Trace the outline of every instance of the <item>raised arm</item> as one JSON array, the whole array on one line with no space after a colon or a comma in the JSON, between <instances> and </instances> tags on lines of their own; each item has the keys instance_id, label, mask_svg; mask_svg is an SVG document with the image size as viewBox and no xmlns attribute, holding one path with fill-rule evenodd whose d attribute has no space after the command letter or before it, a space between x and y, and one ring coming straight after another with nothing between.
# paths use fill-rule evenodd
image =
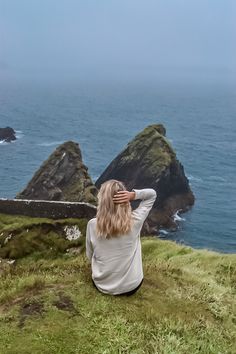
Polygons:
<instances>
[{"instance_id":1,"label":"raised arm","mask_svg":"<svg viewBox=\"0 0 236 354\"><path fill-rule=\"evenodd\" d=\"M133 192L135 192L134 200L138 199L142 199L138 207L134 210L132 212L133 217L134 217L142 222L146 219L156 199L157 194L155 190L151 188L147 188L143 189L132 189Z\"/></svg>"},{"instance_id":2,"label":"raised arm","mask_svg":"<svg viewBox=\"0 0 236 354\"><path fill-rule=\"evenodd\" d=\"M119 191L114 195L113 199L114 203L126 203L132 200L141 199L141 201L138 207L134 210L132 212L133 217L142 222L145 220L154 203L156 199L157 194L155 190L151 188L146 188L144 189L134 189L133 188L131 192L124 190L126 191Z\"/></svg>"}]
</instances>

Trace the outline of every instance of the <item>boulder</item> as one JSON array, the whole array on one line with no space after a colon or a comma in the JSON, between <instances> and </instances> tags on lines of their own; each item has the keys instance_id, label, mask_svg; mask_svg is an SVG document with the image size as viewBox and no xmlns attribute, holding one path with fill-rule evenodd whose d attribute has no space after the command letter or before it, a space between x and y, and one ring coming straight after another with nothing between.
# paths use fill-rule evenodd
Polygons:
<instances>
[{"instance_id":1,"label":"boulder","mask_svg":"<svg viewBox=\"0 0 236 354\"><path fill-rule=\"evenodd\" d=\"M79 144L71 141L68 141L57 147L56 149L40 167L36 172L24 190L17 194L15 198L21 199L40 200L68 201L77 202L85 202L93 204L96 204L97 190L92 181L88 173L88 168L84 165Z\"/></svg>"},{"instance_id":2,"label":"boulder","mask_svg":"<svg viewBox=\"0 0 236 354\"><path fill-rule=\"evenodd\" d=\"M11 141L16 140L16 138L14 129L10 127L5 127L7 128L0 128L0 141L11 142Z\"/></svg>"},{"instance_id":3,"label":"boulder","mask_svg":"<svg viewBox=\"0 0 236 354\"><path fill-rule=\"evenodd\" d=\"M194 196L190 188L188 180L185 175L183 166L177 159L173 149L165 136L166 132L165 127L161 124L156 124L147 127L135 137L113 161L108 166L95 183L96 187L100 188L101 184L107 180L112 179L116 179L124 182L128 190L135 188L139 189L146 188L152 188L156 190L157 194L157 198L151 211L141 231L142 234L157 234L161 227L173 230L176 230L177 226L173 218L173 214L177 211L183 212L188 210L190 206L194 204ZM132 208L137 207L139 201L132 201Z\"/></svg>"}]
</instances>

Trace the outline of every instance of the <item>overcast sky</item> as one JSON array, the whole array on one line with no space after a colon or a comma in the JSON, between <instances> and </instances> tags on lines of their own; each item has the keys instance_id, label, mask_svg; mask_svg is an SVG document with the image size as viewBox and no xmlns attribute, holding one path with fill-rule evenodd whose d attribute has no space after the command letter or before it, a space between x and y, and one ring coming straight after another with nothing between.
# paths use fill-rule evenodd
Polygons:
<instances>
[{"instance_id":1,"label":"overcast sky","mask_svg":"<svg viewBox=\"0 0 236 354\"><path fill-rule=\"evenodd\" d=\"M155 77L159 75L178 75L183 73L197 75L233 75L236 71L236 0L230 0L0 0L0 73L2 77L54 78L58 77L99 78L103 77L112 78L126 77L133 78L144 78Z\"/></svg>"}]
</instances>

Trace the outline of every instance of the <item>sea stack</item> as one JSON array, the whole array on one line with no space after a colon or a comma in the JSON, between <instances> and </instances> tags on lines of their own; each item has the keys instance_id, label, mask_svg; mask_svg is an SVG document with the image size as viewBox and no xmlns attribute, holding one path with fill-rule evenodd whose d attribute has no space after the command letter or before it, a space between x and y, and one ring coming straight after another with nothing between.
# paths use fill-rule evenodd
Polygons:
<instances>
[{"instance_id":1,"label":"sea stack","mask_svg":"<svg viewBox=\"0 0 236 354\"><path fill-rule=\"evenodd\" d=\"M16 140L15 132L13 128L9 127L5 127L7 128L0 128L0 141L9 142Z\"/></svg>"},{"instance_id":2,"label":"sea stack","mask_svg":"<svg viewBox=\"0 0 236 354\"><path fill-rule=\"evenodd\" d=\"M20 199L64 201L83 202L94 204L96 204L97 190L92 181L88 173L88 169L84 164L82 160L82 156L79 144L72 141L68 141L57 147L55 151L51 154L47 160L43 162L38 171L34 175L24 190L16 195L16 198Z\"/></svg>"},{"instance_id":3,"label":"sea stack","mask_svg":"<svg viewBox=\"0 0 236 354\"><path fill-rule=\"evenodd\" d=\"M112 179L120 180L124 182L128 190L135 188L139 189L146 188L152 188L156 190L157 194L157 198L151 211L141 231L142 234L157 234L161 227L174 230L178 227L173 219L173 214L177 211L183 212L188 210L190 206L194 204L194 196L190 188L188 180L184 173L184 169L181 163L177 160L175 152L166 138L166 128L161 124L149 125L133 139L124 149L108 166L95 183L96 187L100 188L101 184L107 180ZM133 208L138 206L137 200L131 203Z\"/></svg>"}]
</instances>

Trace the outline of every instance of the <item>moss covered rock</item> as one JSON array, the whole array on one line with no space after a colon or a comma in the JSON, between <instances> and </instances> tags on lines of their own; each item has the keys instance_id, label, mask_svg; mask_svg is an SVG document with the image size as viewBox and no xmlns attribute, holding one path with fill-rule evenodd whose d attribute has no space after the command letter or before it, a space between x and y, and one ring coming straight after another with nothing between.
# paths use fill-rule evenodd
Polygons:
<instances>
[{"instance_id":1,"label":"moss covered rock","mask_svg":"<svg viewBox=\"0 0 236 354\"><path fill-rule=\"evenodd\" d=\"M68 141L57 147L55 151L51 154L47 160L43 162L38 171L34 175L24 190L16 195L16 198L23 199L65 201L71 201L86 202L96 204L96 200L97 190L92 181L88 173L88 169L83 162L79 144L71 141Z\"/></svg>"},{"instance_id":2,"label":"moss covered rock","mask_svg":"<svg viewBox=\"0 0 236 354\"><path fill-rule=\"evenodd\" d=\"M18 259L31 254L36 254L40 257L54 257L69 251L71 248L77 250L84 247L85 234L86 234L87 219L63 219L55 220L44 218L34 218L22 216L10 216L6 214L0 214L0 258Z\"/></svg>"},{"instance_id":3,"label":"moss covered rock","mask_svg":"<svg viewBox=\"0 0 236 354\"><path fill-rule=\"evenodd\" d=\"M123 181L128 189L137 188L137 189L146 188L154 188L157 192L157 198L153 208L142 230L142 233L155 234L160 227L165 227L175 229L176 225L172 217L177 210L186 211L194 202L194 197L189 185L187 177L185 175L183 166L177 159L173 149L165 136L166 131L164 126L160 124L148 126L133 139L125 148L109 165L95 183L98 189L104 181L111 179L117 179ZM137 202L132 202L133 207L137 206Z\"/></svg>"}]
</instances>

